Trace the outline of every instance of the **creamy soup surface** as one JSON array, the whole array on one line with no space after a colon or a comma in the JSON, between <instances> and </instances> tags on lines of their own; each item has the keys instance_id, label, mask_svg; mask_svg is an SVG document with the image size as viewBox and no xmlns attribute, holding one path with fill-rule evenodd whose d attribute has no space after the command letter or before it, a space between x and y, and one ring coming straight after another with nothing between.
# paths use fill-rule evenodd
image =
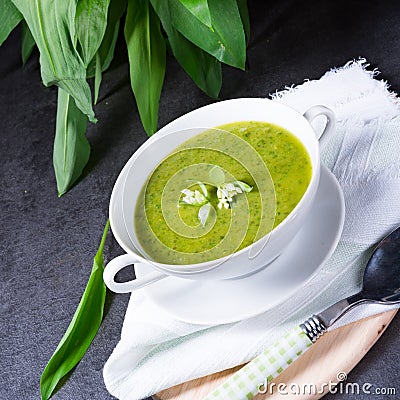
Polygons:
<instances>
[{"instance_id":1,"label":"creamy soup surface","mask_svg":"<svg viewBox=\"0 0 400 400\"><path fill-rule=\"evenodd\" d=\"M311 179L312 170L310 158L303 144L290 132L278 126L266 122L244 121L223 125L200 133L191 138L178 147L157 166L142 189L135 211L135 227L138 239L143 249L153 261L168 264L192 264L216 259L233 253L250 245L264 236L285 219L301 199ZM228 209L219 207L216 186L210 177L210 170L216 166L225 173L225 182L241 181L253 187L250 192L238 194ZM183 204L181 190L186 188L201 191L198 181L204 182L208 192L208 199L212 209L204 226L198 222L199 207Z\"/></svg>"}]
</instances>

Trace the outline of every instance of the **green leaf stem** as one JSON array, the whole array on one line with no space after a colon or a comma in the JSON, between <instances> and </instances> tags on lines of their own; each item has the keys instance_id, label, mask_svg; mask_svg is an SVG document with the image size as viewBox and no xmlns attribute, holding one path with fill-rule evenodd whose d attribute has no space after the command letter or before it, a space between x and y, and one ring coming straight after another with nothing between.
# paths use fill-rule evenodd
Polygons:
<instances>
[{"instance_id":1,"label":"green leaf stem","mask_svg":"<svg viewBox=\"0 0 400 400\"><path fill-rule=\"evenodd\" d=\"M86 288L72 319L65 333L48 363L43 372L40 381L40 388L42 400L46 400L50 398L60 379L73 369L82 358L96 334L102 322L106 290L103 280L104 263L103 256L103 251L109 227L109 221L107 221L98 250L94 258L92 269Z\"/></svg>"}]
</instances>

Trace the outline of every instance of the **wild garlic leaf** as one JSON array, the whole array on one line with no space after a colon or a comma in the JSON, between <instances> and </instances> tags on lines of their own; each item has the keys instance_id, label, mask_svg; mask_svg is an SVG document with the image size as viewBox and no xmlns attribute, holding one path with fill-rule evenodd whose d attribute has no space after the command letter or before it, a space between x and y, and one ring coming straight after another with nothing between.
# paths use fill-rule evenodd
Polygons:
<instances>
[{"instance_id":1,"label":"wild garlic leaf","mask_svg":"<svg viewBox=\"0 0 400 400\"><path fill-rule=\"evenodd\" d=\"M242 191L248 193L252 191L253 187L249 185L244 182L240 181L236 181L232 183L234 184L234 185L239 187Z\"/></svg>"},{"instance_id":2,"label":"wild garlic leaf","mask_svg":"<svg viewBox=\"0 0 400 400\"><path fill-rule=\"evenodd\" d=\"M200 188L203 193L203 194L207 199L208 197L208 191L204 183L203 183L199 181L199 182L196 183L198 184Z\"/></svg>"},{"instance_id":3,"label":"wild garlic leaf","mask_svg":"<svg viewBox=\"0 0 400 400\"><path fill-rule=\"evenodd\" d=\"M178 32L174 29L168 38L174 56L186 72L200 89L213 99L218 99L222 84L222 73L221 62L212 56L193 44Z\"/></svg>"},{"instance_id":4,"label":"wild garlic leaf","mask_svg":"<svg viewBox=\"0 0 400 400\"><path fill-rule=\"evenodd\" d=\"M152 5L161 21L163 28L166 33L171 50L174 56L178 62L199 88L212 98L217 99L222 86L222 79L221 62L191 42L173 27L168 1L162 0L151 0Z\"/></svg>"},{"instance_id":5,"label":"wild garlic leaf","mask_svg":"<svg viewBox=\"0 0 400 400\"><path fill-rule=\"evenodd\" d=\"M223 184L225 181L225 174L223 170L223 169L216 165L210 169L209 173L209 177L211 181L215 186L219 186Z\"/></svg>"},{"instance_id":6,"label":"wild garlic leaf","mask_svg":"<svg viewBox=\"0 0 400 400\"><path fill-rule=\"evenodd\" d=\"M64 376L76 366L87 350L95 336L102 322L106 292L106 288L103 279L104 264L103 253L105 242L109 228L109 221L107 221L98 250L94 258L92 269L86 288L72 319L65 333L48 363L43 372L40 381L40 388L42 400L46 400L50 398L56 386L62 377Z\"/></svg>"},{"instance_id":7,"label":"wild garlic leaf","mask_svg":"<svg viewBox=\"0 0 400 400\"><path fill-rule=\"evenodd\" d=\"M99 53L96 53L96 63L94 85L94 104L97 104L99 93L99 91L102 79L102 68L101 61Z\"/></svg>"},{"instance_id":8,"label":"wild garlic leaf","mask_svg":"<svg viewBox=\"0 0 400 400\"><path fill-rule=\"evenodd\" d=\"M21 26L21 40L22 38L21 53L22 57L23 65L25 65L31 54L35 46L35 42L33 37L25 21L22 21Z\"/></svg>"},{"instance_id":9,"label":"wild garlic leaf","mask_svg":"<svg viewBox=\"0 0 400 400\"><path fill-rule=\"evenodd\" d=\"M22 19L22 15L14 5L11 0L1 0L0 5L0 14L2 19L0 26L0 46L7 38L11 32L18 24Z\"/></svg>"},{"instance_id":10,"label":"wild garlic leaf","mask_svg":"<svg viewBox=\"0 0 400 400\"><path fill-rule=\"evenodd\" d=\"M242 24L236 0L208 0L208 4L212 22L212 29L211 29L198 20L179 0L169 0L170 12L173 26L184 36L190 41L219 60L232 66L244 69L246 56L246 42Z\"/></svg>"},{"instance_id":11,"label":"wild garlic leaf","mask_svg":"<svg viewBox=\"0 0 400 400\"><path fill-rule=\"evenodd\" d=\"M179 0L197 19L205 25L210 28L212 28L210 11L209 9L207 0Z\"/></svg>"},{"instance_id":12,"label":"wild garlic leaf","mask_svg":"<svg viewBox=\"0 0 400 400\"><path fill-rule=\"evenodd\" d=\"M250 39L250 19L247 4L247 0L237 0L237 3L239 11L243 26L245 34L246 39L246 43L248 44Z\"/></svg>"},{"instance_id":13,"label":"wild garlic leaf","mask_svg":"<svg viewBox=\"0 0 400 400\"><path fill-rule=\"evenodd\" d=\"M81 57L86 68L97 52L104 36L107 24L108 7L109 7L110 0L78 0L76 11L75 22L76 36Z\"/></svg>"},{"instance_id":14,"label":"wild garlic leaf","mask_svg":"<svg viewBox=\"0 0 400 400\"><path fill-rule=\"evenodd\" d=\"M230 53L232 58L236 62L233 64L229 64L242 69L245 69L246 53L246 40L244 30L236 0L225 0L222 2L219 0L208 0L214 29L218 34L222 43L221 49L223 49L225 53Z\"/></svg>"},{"instance_id":15,"label":"wild garlic leaf","mask_svg":"<svg viewBox=\"0 0 400 400\"><path fill-rule=\"evenodd\" d=\"M127 0L111 0L108 9L107 24L103 39L97 52L100 58L102 72L108 69L114 56L115 47L117 42L120 24L120 20L127 7ZM96 57L93 57L87 68L87 77L95 77L96 61Z\"/></svg>"},{"instance_id":16,"label":"wild garlic leaf","mask_svg":"<svg viewBox=\"0 0 400 400\"><path fill-rule=\"evenodd\" d=\"M205 226L209 216L212 207L210 203L205 203L199 210L198 215L198 219L201 224L203 227Z\"/></svg>"},{"instance_id":17,"label":"wild garlic leaf","mask_svg":"<svg viewBox=\"0 0 400 400\"><path fill-rule=\"evenodd\" d=\"M165 73L166 59L166 48L165 41L161 33L160 22L151 5L148 0L128 0L128 6L124 29L128 52L130 71L131 84L138 108L139 114L144 128L149 136L156 132L157 128L159 101Z\"/></svg>"},{"instance_id":18,"label":"wild garlic leaf","mask_svg":"<svg viewBox=\"0 0 400 400\"><path fill-rule=\"evenodd\" d=\"M101 63L101 68L103 72L108 69L114 56L115 48L118 36L120 24L120 21L118 20L115 25L113 31L109 30L106 30L105 36L97 54L99 55Z\"/></svg>"},{"instance_id":19,"label":"wild garlic leaf","mask_svg":"<svg viewBox=\"0 0 400 400\"><path fill-rule=\"evenodd\" d=\"M120 21L118 20L115 25L112 31L107 29L104 36L103 41L97 53L99 56L101 64L101 68L102 72L108 69L114 56L114 53L119 31Z\"/></svg>"},{"instance_id":20,"label":"wild garlic leaf","mask_svg":"<svg viewBox=\"0 0 400 400\"><path fill-rule=\"evenodd\" d=\"M75 100L77 107L93 122L97 121L94 115L90 89L86 79L86 71L85 66L74 45L75 33L75 22L76 0L65 0L61 1L47 0L12 0L25 19L38 47L40 54L41 75L43 82L46 86L57 85L70 94Z\"/></svg>"},{"instance_id":21,"label":"wild garlic leaf","mask_svg":"<svg viewBox=\"0 0 400 400\"><path fill-rule=\"evenodd\" d=\"M57 114L56 123L56 129L53 152L53 164L55 172L57 184L58 195L62 196L79 177L89 158L90 152L90 146L85 136L87 124L87 117L76 106L74 99L66 92L59 87L58 92Z\"/></svg>"}]
</instances>

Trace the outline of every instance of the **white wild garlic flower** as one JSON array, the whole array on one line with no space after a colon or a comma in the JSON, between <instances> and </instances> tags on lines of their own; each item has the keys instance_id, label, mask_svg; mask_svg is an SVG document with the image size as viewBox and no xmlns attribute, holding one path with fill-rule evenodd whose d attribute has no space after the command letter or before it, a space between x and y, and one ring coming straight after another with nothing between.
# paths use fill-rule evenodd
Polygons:
<instances>
[{"instance_id":1,"label":"white wild garlic flower","mask_svg":"<svg viewBox=\"0 0 400 400\"><path fill-rule=\"evenodd\" d=\"M196 190L184 189L180 191L184 195L179 203L182 204L200 207L198 214L198 218L202 226L205 226L211 211L212 207L209 201L207 188L203 182L197 182L197 183L202 191ZM252 187L245 183L240 181L236 181L229 183L223 183L217 186L218 208L220 209L224 208L229 209L234 199L238 194L247 193L251 191Z\"/></svg>"},{"instance_id":2,"label":"white wild garlic flower","mask_svg":"<svg viewBox=\"0 0 400 400\"><path fill-rule=\"evenodd\" d=\"M208 198L208 192L206 186L201 182L197 182L200 188L203 193L198 190L193 191L189 189L184 189L180 192L185 195L180 202L182 204L192 205L193 206L200 207L198 214L198 219L202 226L204 227L210 214L211 209L211 205Z\"/></svg>"},{"instance_id":3,"label":"white wild garlic flower","mask_svg":"<svg viewBox=\"0 0 400 400\"><path fill-rule=\"evenodd\" d=\"M195 206L201 206L207 203L208 203L208 199L198 190L197 190L184 189L180 192L185 195L181 200L182 203Z\"/></svg>"},{"instance_id":4,"label":"white wild garlic flower","mask_svg":"<svg viewBox=\"0 0 400 400\"><path fill-rule=\"evenodd\" d=\"M244 192L249 193L252 189L252 187L243 182L239 181L237 181L230 183L225 183L218 186L217 191L217 196L219 200L218 207L220 209L224 208L226 209L230 208L235 196Z\"/></svg>"}]
</instances>

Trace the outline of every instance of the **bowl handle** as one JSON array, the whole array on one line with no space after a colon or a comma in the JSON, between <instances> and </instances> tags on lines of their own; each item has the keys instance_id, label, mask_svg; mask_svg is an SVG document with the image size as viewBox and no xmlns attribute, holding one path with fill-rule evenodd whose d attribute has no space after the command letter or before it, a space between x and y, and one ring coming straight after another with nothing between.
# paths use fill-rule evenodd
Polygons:
<instances>
[{"instance_id":1,"label":"bowl handle","mask_svg":"<svg viewBox=\"0 0 400 400\"><path fill-rule=\"evenodd\" d=\"M319 105L315 105L308 109L303 115L307 120L310 123L317 117L321 115L325 116L327 120L326 124L324 129L318 138L320 144L320 148L323 149L329 141L335 129L336 123L336 118L334 112L330 109L324 106Z\"/></svg>"},{"instance_id":2,"label":"bowl handle","mask_svg":"<svg viewBox=\"0 0 400 400\"><path fill-rule=\"evenodd\" d=\"M132 255L128 254L124 254L115 258L108 263L104 270L103 275L103 279L107 287L112 291L118 293L127 293L141 288L162 279L166 277L167 275L157 271L153 271L149 273L142 277L132 280L125 282L115 282L115 275L121 270L127 266L140 261Z\"/></svg>"}]
</instances>

